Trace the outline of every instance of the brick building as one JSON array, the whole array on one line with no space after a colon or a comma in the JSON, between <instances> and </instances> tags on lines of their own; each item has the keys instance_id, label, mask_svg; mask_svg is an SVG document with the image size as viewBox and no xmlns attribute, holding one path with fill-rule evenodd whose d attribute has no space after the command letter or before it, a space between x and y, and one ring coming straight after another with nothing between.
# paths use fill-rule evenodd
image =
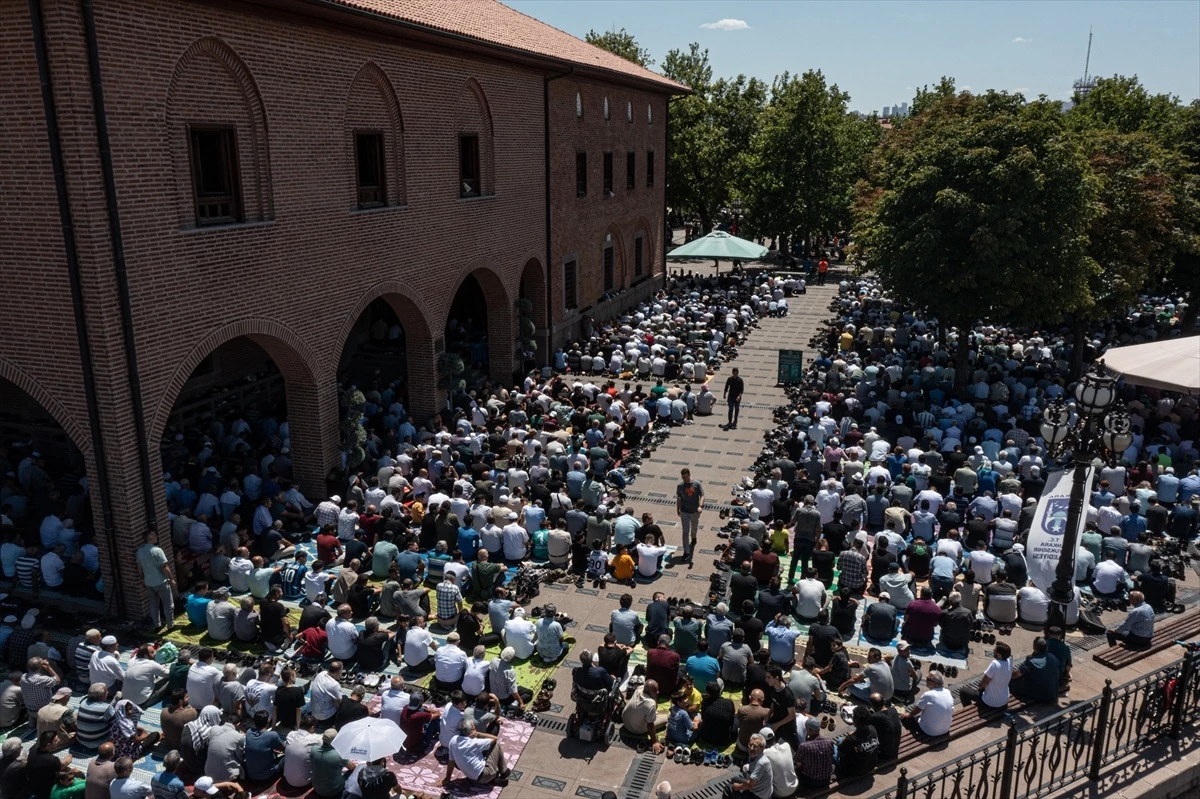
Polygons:
<instances>
[{"instance_id":1,"label":"brick building","mask_svg":"<svg viewBox=\"0 0 1200 799\"><path fill-rule=\"evenodd\" d=\"M325 473L339 462L338 377L355 359L404 371L411 414L424 418L446 400L438 372L452 316L465 316L487 334L486 371L507 381L521 365L517 343L527 314L541 359L576 334L584 317L607 318L653 290L663 271L667 99L683 87L490 0L257 0L246 2L163 0L0 0L0 181L9 194L0 214L0 444L17 438L50 451L64 477L62 500L86 476L111 613L139 615L145 604L132 554L145 528L165 523L160 449L191 420L241 401L285 402L298 484L311 495L323 495ZM402 361L351 354L360 341L376 347L382 329L402 330Z\"/></svg>"}]
</instances>

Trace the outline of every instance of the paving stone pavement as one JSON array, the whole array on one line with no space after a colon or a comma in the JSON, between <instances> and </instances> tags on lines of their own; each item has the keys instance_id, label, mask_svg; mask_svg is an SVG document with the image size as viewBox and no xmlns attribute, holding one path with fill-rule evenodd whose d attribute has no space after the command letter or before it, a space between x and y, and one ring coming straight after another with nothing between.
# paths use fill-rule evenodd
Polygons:
<instances>
[{"instance_id":1,"label":"paving stone pavement","mask_svg":"<svg viewBox=\"0 0 1200 799\"><path fill-rule=\"evenodd\" d=\"M736 366L747 383L737 430L721 430L726 421L726 405L719 403L710 417L698 417L695 424L675 428L663 444L641 464L641 472L627 490L627 504L638 514L649 511L663 528L669 544L681 545L680 530L674 508L674 495L680 469L687 466L704 487L707 505L729 504L731 486L745 476L760 451L764 433L774 427L772 410L786 399L783 388L776 386L778 349L804 349L806 364L811 352L807 343L827 316L829 303L838 290L835 282L822 287L810 287L807 294L792 299L788 317L761 320L735 359L724 364L710 380L710 389L720 396L729 371ZM619 742L606 750L547 730L537 730L518 762L523 777L503 791L502 798L597 796L605 790L618 791L636 754ZM635 597L635 607L646 605L655 591L704 601L713 551L721 539L715 534L722 524L715 507L702 514L694 569L689 571L685 565L671 565L658 580L632 588L610 587L596 596L589 587L543 594L537 601L553 601L559 610L573 616L578 624L571 632L579 640L572 652L599 647L607 630L610 613L618 604L607 595L627 591ZM690 790L719 775L715 769L672 765L671 785L678 791ZM566 706L563 717L571 712L569 668L564 664L555 675L559 685L554 700Z\"/></svg>"}]
</instances>

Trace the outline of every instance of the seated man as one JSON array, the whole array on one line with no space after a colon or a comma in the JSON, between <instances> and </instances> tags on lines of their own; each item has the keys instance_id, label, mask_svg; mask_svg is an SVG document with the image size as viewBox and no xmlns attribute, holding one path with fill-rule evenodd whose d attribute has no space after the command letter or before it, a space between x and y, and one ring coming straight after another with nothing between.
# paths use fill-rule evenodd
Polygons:
<instances>
[{"instance_id":1,"label":"seated man","mask_svg":"<svg viewBox=\"0 0 1200 799\"><path fill-rule=\"evenodd\" d=\"M406 634L403 650L403 658L405 667L419 674L424 674L434 670L433 651L439 647L425 627L425 618L421 616L412 617L409 628Z\"/></svg>"},{"instance_id":2,"label":"seated man","mask_svg":"<svg viewBox=\"0 0 1200 799\"><path fill-rule=\"evenodd\" d=\"M1005 571L997 571L993 582L986 586L984 593L984 608L985 614L990 620L999 624L1011 624L1017 621L1017 588L1009 582Z\"/></svg>"},{"instance_id":3,"label":"seated man","mask_svg":"<svg viewBox=\"0 0 1200 799\"><path fill-rule=\"evenodd\" d=\"M944 686L944 679L941 673L930 671L926 676L926 691L912 708L900 718L906 727L918 729L926 735L933 737L943 736L949 733L954 709L954 697Z\"/></svg>"},{"instance_id":4,"label":"seated man","mask_svg":"<svg viewBox=\"0 0 1200 799\"><path fill-rule=\"evenodd\" d=\"M1176 602L1176 585L1174 580L1164 573L1164 565L1162 560L1157 558L1150 561L1150 572L1140 575L1136 580L1137 586L1146 601L1156 613L1164 612Z\"/></svg>"},{"instance_id":5,"label":"seated man","mask_svg":"<svg viewBox=\"0 0 1200 799\"><path fill-rule=\"evenodd\" d=\"M464 717L458 726L457 733L450 740L447 772L442 784L448 783L451 779L456 767L464 773L468 779L480 784L505 786L511 771L506 766L504 752L496 736L489 735L478 730L473 720Z\"/></svg>"},{"instance_id":6,"label":"seated man","mask_svg":"<svg viewBox=\"0 0 1200 799\"><path fill-rule=\"evenodd\" d=\"M1154 632L1154 610L1146 601L1141 591L1132 591L1129 597L1130 605L1126 619L1116 628L1105 632L1110 646L1115 646L1118 641L1122 641L1127 649L1146 649L1150 647Z\"/></svg>"},{"instance_id":7,"label":"seated man","mask_svg":"<svg viewBox=\"0 0 1200 799\"><path fill-rule=\"evenodd\" d=\"M1009 690L1012 695L1026 702L1057 702L1061 669L1058 658L1049 653L1046 638L1039 637L1034 640L1033 654L1028 657L1013 671Z\"/></svg>"},{"instance_id":8,"label":"seated man","mask_svg":"<svg viewBox=\"0 0 1200 799\"><path fill-rule=\"evenodd\" d=\"M435 671L434 684L439 690L447 692L461 689L462 682L469 656L459 647L460 637L457 632L452 632L447 635L445 646L439 647L433 656Z\"/></svg>"},{"instance_id":9,"label":"seated man","mask_svg":"<svg viewBox=\"0 0 1200 799\"><path fill-rule=\"evenodd\" d=\"M613 679L604 668L593 662L593 654L588 650L583 650L580 654L580 665L572 670L572 687L588 691L612 690L613 685Z\"/></svg>"},{"instance_id":10,"label":"seated man","mask_svg":"<svg viewBox=\"0 0 1200 799\"><path fill-rule=\"evenodd\" d=\"M897 609L890 602L890 596L885 592L880 594L879 601L868 605L864 614L862 625L863 635L868 639L889 645L896 633L897 615Z\"/></svg>"},{"instance_id":11,"label":"seated man","mask_svg":"<svg viewBox=\"0 0 1200 799\"><path fill-rule=\"evenodd\" d=\"M670 715L665 712L661 713L657 712L658 686L654 680L647 680L645 684L637 688L630 700L626 703L622 713L622 733L636 739L649 739L655 754L661 753L663 746L658 740L658 731L666 728Z\"/></svg>"},{"instance_id":12,"label":"seated man","mask_svg":"<svg viewBox=\"0 0 1200 799\"><path fill-rule=\"evenodd\" d=\"M1128 576L1123 566L1117 562L1115 553L1109 549L1103 552L1104 560L1096 566L1093 576L1092 587L1093 593L1097 598L1108 599L1123 599L1128 587Z\"/></svg>"},{"instance_id":13,"label":"seated man","mask_svg":"<svg viewBox=\"0 0 1200 799\"><path fill-rule=\"evenodd\" d=\"M841 684L838 689L839 693L848 690L851 696L864 702L869 702L871 694L878 694L882 696L885 702L890 701L894 693L894 683L890 666L882 661L882 653L878 648L872 647L868 653L867 665L863 667L859 676L850 678Z\"/></svg>"},{"instance_id":14,"label":"seated man","mask_svg":"<svg viewBox=\"0 0 1200 799\"><path fill-rule=\"evenodd\" d=\"M563 627L557 620L557 610L553 604L547 604L544 609L542 618L536 624L536 650L544 662L554 662L562 658L567 649Z\"/></svg>"}]
</instances>

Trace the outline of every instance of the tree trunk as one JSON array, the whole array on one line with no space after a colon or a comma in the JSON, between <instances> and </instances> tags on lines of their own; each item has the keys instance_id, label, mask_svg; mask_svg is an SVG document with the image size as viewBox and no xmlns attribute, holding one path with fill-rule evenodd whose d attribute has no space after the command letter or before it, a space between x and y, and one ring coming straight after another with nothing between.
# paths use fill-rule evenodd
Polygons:
<instances>
[{"instance_id":1,"label":"tree trunk","mask_svg":"<svg viewBox=\"0 0 1200 799\"><path fill-rule=\"evenodd\" d=\"M1071 324L1072 342L1072 348L1069 366L1068 382L1077 381L1083 372L1083 356L1085 348L1086 334L1086 321L1077 317Z\"/></svg>"},{"instance_id":2,"label":"tree trunk","mask_svg":"<svg viewBox=\"0 0 1200 799\"><path fill-rule=\"evenodd\" d=\"M699 211L701 226L701 235L706 235L712 231L713 227L712 219L711 215L706 208L701 208Z\"/></svg>"},{"instance_id":3,"label":"tree trunk","mask_svg":"<svg viewBox=\"0 0 1200 799\"><path fill-rule=\"evenodd\" d=\"M1197 319L1200 318L1200 296L1187 296L1188 309L1180 321L1180 326L1181 332L1185 335L1189 333L1197 323Z\"/></svg>"},{"instance_id":4,"label":"tree trunk","mask_svg":"<svg viewBox=\"0 0 1200 799\"><path fill-rule=\"evenodd\" d=\"M970 334L973 328L973 323L969 321L956 323L956 327L958 334L954 363L955 371L955 381L954 386L955 394L961 397L968 383L970 365L969 367L968 361L970 346Z\"/></svg>"}]
</instances>

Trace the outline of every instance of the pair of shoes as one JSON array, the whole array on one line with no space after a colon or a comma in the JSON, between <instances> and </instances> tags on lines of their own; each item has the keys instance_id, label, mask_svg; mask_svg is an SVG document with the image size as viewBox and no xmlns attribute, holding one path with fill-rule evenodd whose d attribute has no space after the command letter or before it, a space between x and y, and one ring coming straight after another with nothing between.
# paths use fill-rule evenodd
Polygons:
<instances>
[{"instance_id":1,"label":"pair of shoes","mask_svg":"<svg viewBox=\"0 0 1200 799\"><path fill-rule=\"evenodd\" d=\"M821 725L823 728L831 731L835 729L835 721L831 716L827 716L822 719Z\"/></svg>"},{"instance_id":2,"label":"pair of shoes","mask_svg":"<svg viewBox=\"0 0 1200 799\"><path fill-rule=\"evenodd\" d=\"M691 750L689 761L691 765L703 765L705 758L705 752L698 748L696 748Z\"/></svg>"},{"instance_id":3,"label":"pair of shoes","mask_svg":"<svg viewBox=\"0 0 1200 799\"><path fill-rule=\"evenodd\" d=\"M958 676L958 668L955 666L951 666L947 667L943 667L942 671L950 677L955 678Z\"/></svg>"},{"instance_id":4,"label":"pair of shoes","mask_svg":"<svg viewBox=\"0 0 1200 799\"><path fill-rule=\"evenodd\" d=\"M710 767L715 765L718 755L718 753L713 750L709 750L703 753L703 761L702 765Z\"/></svg>"},{"instance_id":5,"label":"pair of shoes","mask_svg":"<svg viewBox=\"0 0 1200 799\"><path fill-rule=\"evenodd\" d=\"M690 759L690 751L685 745L674 750L673 761L681 764Z\"/></svg>"}]
</instances>

